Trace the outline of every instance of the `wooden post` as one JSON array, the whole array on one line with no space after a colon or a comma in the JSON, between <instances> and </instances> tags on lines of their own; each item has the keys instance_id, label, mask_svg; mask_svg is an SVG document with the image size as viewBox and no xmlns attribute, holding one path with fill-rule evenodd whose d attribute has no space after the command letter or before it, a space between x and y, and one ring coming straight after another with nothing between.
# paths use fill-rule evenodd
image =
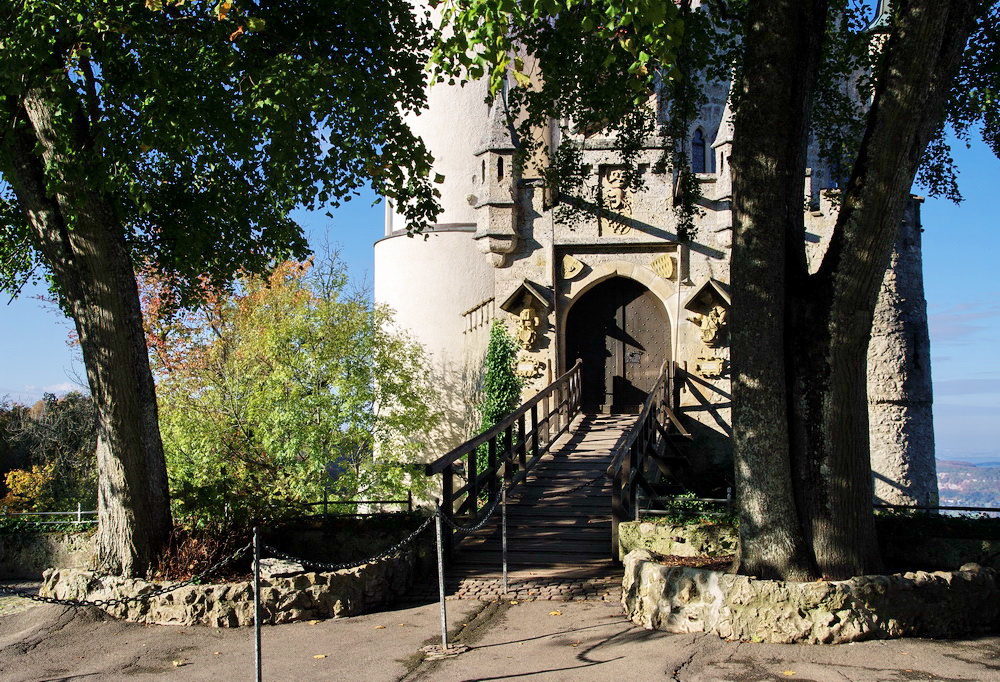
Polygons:
<instances>
[{"instance_id":1,"label":"wooden post","mask_svg":"<svg viewBox=\"0 0 1000 682\"><path fill-rule=\"evenodd\" d=\"M620 469L613 479L612 484L612 508L611 549L612 557L616 562L620 562L619 543L619 523L626 520L625 511L623 507L622 473Z\"/></svg>"},{"instance_id":2,"label":"wooden post","mask_svg":"<svg viewBox=\"0 0 1000 682\"><path fill-rule=\"evenodd\" d=\"M490 475L488 480L490 501L494 500L499 491L499 484L498 480L499 472L499 465L497 455L497 449L496 438L494 437L487 442L488 452L488 468ZM504 466L504 476L507 477L509 466Z\"/></svg>"},{"instance_id":3,"label":"wooden post","mask_svg":"<svg viewBox=\"0 0 1000 682\"><path fill-rule=\"evenodd\" d=\"M532 458L535 459L539 457L539 429L537 404L531 407L532 439Z\"/></svg>"},{"instance_id":4,"label":"wooden post","mask_svg":"<svg viewBox=\"0 0 1000 682\"><path fill-rule=\"evenodd\" d=\"M448 514L450 518L454 518L453 492L454 490L454 469L453 464L448 464L442 472L442 502L439 509L439 513L444 514ZM453 531L450 526L443 532L442 544L444 553L450 556L452 547Z\"/></svg>"},{"instance_id":5,"label":"wooden post","mask_svg":"<svg viewBox=\"0 0 1000 682\"><path fill-rule=\"evenodd\" d=\"M526 451L527 451L525 420L525 415L522 414L518 419L518 442L516 448L518 454L520 467L522 471L527 471Z\"/></svg>"},{"instance_id":6,"label":"wooden post","mask_svg":"<svg viewBox=\"0 0 1000 682\"><path fill-rule=\"evenodd\" d=\"M471 450L467 456L467 465L466 469L468 478L467 491L469 502L470 517L475 518L478 512L478 498L479 494L478 471L478 454L477 450Z\"/></svg>"}]
</instances>

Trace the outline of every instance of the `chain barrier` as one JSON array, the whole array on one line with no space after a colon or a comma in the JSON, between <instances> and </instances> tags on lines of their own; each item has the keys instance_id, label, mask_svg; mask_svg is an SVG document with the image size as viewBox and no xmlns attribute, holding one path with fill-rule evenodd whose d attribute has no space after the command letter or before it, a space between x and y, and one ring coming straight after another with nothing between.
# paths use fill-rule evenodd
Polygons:
<instances>
[{"instance_id":1,"label":"chain barrier","mask_svg":"<svg viewBox=\"0 0 1000 682\"><path fill-rule=\"evenodd\" d=\"M74 608L88 606L104 607L124 605L131 603L147 601L198 582L205 577L217 571L224 566L238 559L252 548L250 543L199 573L187 579L153 591L135 596L112 599L78 600L42 596L20 591L14 588L0 586L0 594L20 597L35 602L65 606Z\"/></svg>"},{"instance_id":2,"label":"chain barrier","mask_svg":"<svg viewBox=\"0 0 1000 682\"><path fill-rule=\"evenodd\" d=\"M433 522L435 517L431 515L415 530L406 537L382 552L372 557L361 560L334 564L316 561L294 556L284 552L270 545L263 544L261 548L273 557L331 571L344 570L357 567L395 555L424 531Z\"/></svg>"},{"instance_id":3,"label":"chain barrier","mask_svg":"<svg viewBox=\"0 0 1000 682\"><path fill-rule=\"evenodd\" d=\"M471 526L466 527L457 524L446 514L439 512L444 522L454 531L465 533L472 533L484 527L499 506L502 497L499 493L491 504L487 511L483 515L478 522Z\"/></svg>"}]
</instances>

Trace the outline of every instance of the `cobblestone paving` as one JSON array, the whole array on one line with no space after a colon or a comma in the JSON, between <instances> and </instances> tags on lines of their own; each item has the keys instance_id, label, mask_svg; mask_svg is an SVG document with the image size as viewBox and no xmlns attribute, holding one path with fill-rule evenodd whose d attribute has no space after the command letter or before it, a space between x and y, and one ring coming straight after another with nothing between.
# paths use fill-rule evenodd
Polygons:
<instances>
[{"instance_id":1,"label":"cobblestone paving","mask_svg":"<svg viewBox=\"0 0 1000 682\"><path fill-rule=\"evenodd\" d=\"M604 577L580 579L556 578L541 578L537 579L509 578L507 595L502 592L502 581L497 578L467 578L459 580L449 580L446 584L446 600L470 600L493 601L500 599L522 601L594 601L619 602L621 598L621 578L617 576ZM415 588L409 597L416 601L438 599L438 589L436 581L422 583Z\"/></svg>"}]
</instances>

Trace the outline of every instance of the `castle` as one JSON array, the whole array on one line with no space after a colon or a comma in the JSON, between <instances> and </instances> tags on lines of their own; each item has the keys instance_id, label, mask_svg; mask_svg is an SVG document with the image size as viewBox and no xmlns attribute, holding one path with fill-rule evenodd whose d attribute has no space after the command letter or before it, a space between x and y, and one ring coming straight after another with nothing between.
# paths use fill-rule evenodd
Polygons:
<instances>
[{"instance_id":1,"label":"castle","mask_svg":"<svg viewBox=\"0 0 1000 682\"><path fill-rule=\"evenodd\" d=\"M702 196L692 241L681 241L674 206L676 176L660 162L668 139L650 139L636 161L642 181L635 192L623 180L623 167L613 139L580 133L585 178L579 198L602 209L565 221L539 178L516 168L514 143L501 96L488 106L485 82L464 86L436 84L429 91L429 109L409 122L435 157L434 173L443 174L440 221L425 236L409 236L401 217L387 207L384 238L375 243L375 299L395 309L397 322L423 344L430 357L445 419L429 456L437 457L469 437L479 422L472 401L493 319L505 320L521 347L516 371L526 380L526 398L583 359L583 405L592 410L631 411L642 403L664 360L673 359L685 372L680 407L695 438L691 462L701 476L724 487L731 478L730 371L727 342L730 254L732 238L730 154L734 136L726 86L711 87L684 143ZM919 199L910 202L882 288L869 350L869 406L873 477L877 501L893 504L937 504L931 398L930 355L922 277ZM837 216L834 172L813 152L803 186L807 250L812 269L818 267Z\"/></svg>"}]
</instances>

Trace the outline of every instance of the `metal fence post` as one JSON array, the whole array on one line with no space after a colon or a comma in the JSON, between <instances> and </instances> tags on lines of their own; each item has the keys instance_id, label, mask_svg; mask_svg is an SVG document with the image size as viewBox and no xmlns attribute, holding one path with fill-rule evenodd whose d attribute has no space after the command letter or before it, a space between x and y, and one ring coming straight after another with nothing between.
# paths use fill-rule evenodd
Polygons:
<instances>
[{"instance_id":1,"label":"metal fence post","mask_svg":"<svg viewBox=\"0 0 1000 682\"><path fill-rule=\"evenodd\" d=\"M502 595L508 595L508 567L507 544L507 487L505 483L501 489L502 521Z\"/></svg>"},{"instance_id":2,"label":"metal fence post","mask_svg":"<svg viewBox=\"0 0 1000 682\"><path fill-rule=\"evenodd\" d=\"M76 517L76 521L78 524L82 522L82 507L80 502L78 502L77 509Z\"/></svg>"},{"instance_id":3,"label":"metal fence post","mask_svg":"<svg viewBox=\"0 0 1000 682\"><path fill-rule=\"evenodd\" d=\"M261 550L258 527L253 527L253 540L254 562L253 570L254 576L254 618L255 640L255 662L256 678L257 682L262 682L261 628L261 599L260 560Z\"/></svg>"},{"instance_id":4,"label":"metal fence post","mask_svg":"<svg viewBox=\"0 0 1000 682\"><path fill-rule=\"evenodd\" d=\"M444 558L442 516L440 504L436 504L436 526L439 594L440 600L442 653L448 652L447 627L447 619L445 597Z\"/></svg>"}]
</instances>

